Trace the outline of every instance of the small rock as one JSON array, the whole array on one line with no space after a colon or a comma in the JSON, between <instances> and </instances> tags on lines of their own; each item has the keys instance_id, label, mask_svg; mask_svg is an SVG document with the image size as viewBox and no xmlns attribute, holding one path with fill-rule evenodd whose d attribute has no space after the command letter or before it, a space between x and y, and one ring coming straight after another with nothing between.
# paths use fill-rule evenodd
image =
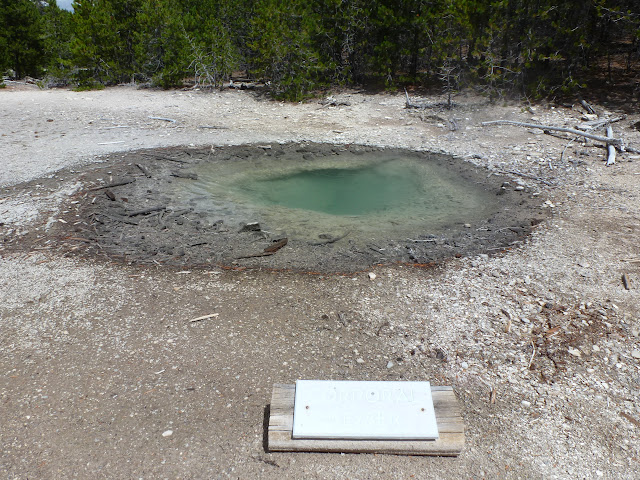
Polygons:
<instances>
[{"instance_id":1,"label":"small rock","mask_svg":"<svg viewBox=\"0 0 640 480\"><path fill-rule=\"evenodd\" d=\"M568 347L568 353L576 357L581 357L581 353L580 350L576 349L570 347L569 349Z\"/></svg>"},{"instance_id":2,"label":"small rock","mask_svg":"<svg viewBox=\"0 0 640 480\"><path fill-rule=\"evenodd\" d=\"M527 408L531 406L531 403L528 401L524 400L521 402L522 406L527 407Z\"/></svg>"},{"instance_id":3,"label":"small rock","mask_svg":"<svg viewBox=\"0 0 640 480\"><path fill-rule=\"evenodd\" d=\"M370 280L374 280L376 278L376 274L372 272L368 273L368 276Z\"/></svg>"},{"instance_id":4,"label":"small rock","mask_svg":"<svg viewBox=\"0 0 640 480\"><path fill-rule=\"evenodd\" d=\"M636 349L635 349L631 352L631 356L636 359L640 359L640 350Z\"/></svg>"},{"instance_id":5,"label":"small rock","mask_svg":"<svg viewBox=\"0 0 640 480\"><path fill-rule=\"evenodd\" d=\"M360 358L359 357L356 361L356 363L361 364L365 363L364 359Z\"/></svg>"},{"instance_id":6,"label":"small rock","mask_svg":"<svg viewBox=\"0 0 640 480\"><path fill-rule=\"evenodd\" d=\"M525 187L521 185L519 185L514 188L515 191L521 191L525 190Z\"/></svg>"},{"instance_id":7,"label":"small rock","mask_svg":"<svg viewBox=\"0 0 640 480\"><path fill-rule=\"evenodd\" d=\"M471 228L471 224L466 223L465 225L464 223L464 228Z\"/></svg>"},{"instance_id":8,"label":"small rock","mask_svg":"<svg viewBox=\"0 0 640 480\"><path fill-rule=\"evenodd\" d=\"M172 435L173 433L173 431L172 430L168 430L162 433L163 438L164 437L168 437Z\"/></svg>"},{"instance_id":9,"label":"small rock","mask_svg":"<svg viewBox=\"0 0 640 480\"><path fill-rule=\"evenodd\" d=\"M465 361L464 361L461 363L461 367L466 370L469 366L467 362Z\"/></svg>"},{"instance_id":10,"label":"small rock","mask_svg":"<svg viewBox=\"0 0 640 480\"><path fill-rule=\"evenodd\" d=\"M389 361L386 366L387 370L388 369L392 368L395 365L393 361Z\"/></svg>"},{"instance_id":11,"label":"small rock","mask_svg":"<svg viewBox=\"0 0 640 480\"><path fill-rule=\"evenodd\" d=\"M253 223L248 223L241 227L240 233L244 232L248 232L261 231L261 227L259 223L257 222L251 222Z\"/></svg>"}]
</instances>

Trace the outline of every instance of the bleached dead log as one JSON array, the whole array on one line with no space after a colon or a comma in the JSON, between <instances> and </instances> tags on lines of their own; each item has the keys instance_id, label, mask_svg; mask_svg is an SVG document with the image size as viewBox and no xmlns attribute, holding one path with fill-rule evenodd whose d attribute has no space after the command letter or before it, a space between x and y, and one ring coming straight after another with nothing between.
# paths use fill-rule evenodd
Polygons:
<instances>
[{"instance_id":1,"label":"bleached dead log","mask_svg":"<svg viewBox=\"0 0 640 480\"><path fill-rule=\"evenodd\" d=\"M609 166L615 164L616 156L616 150L614 145L608 143L607 148L608 152L608 156L606 165ZM611 125L607 126L607 138L613 138L613 131Z\"/></svg>"},{"instance_id":2,"label":"bleached dead log","mask_svg":"<svg viewBox=\"0 0 640 480\"><path fill-rule=\"evenodd\" d=\"M625 119L627 115L622 115L622 116L605 119L601 119L582 123L575 127L581 130L593 130Z\"/></svg>"},{"instance_id":3,"label":"bleached dead log","mask_svg":"<svg viewBox=\"0 0 640 480\"><path fill-rule=\"evenodd\" d=\"M589 115L590 114L596 114L596 113L592 106L585 101L586 100L581 99L580 102L580 103Z\"/></svg>"},{"instance_id":4,"label":"bleached dead log","mask_svg":"<svg viewBox=\"0 0 640 480\"><path fill-rule=\"evenodd\" d=\"M559 127L535 124L505 120L497 120L495 121L483 122L481 126L496 125L510 125L519 126L527 128L533 128L551 131L557 131L571 134L581 136L610 145L622 145L622 140L620 139L613 138L590 134L579 130L565 127Z\"/></svg>"}]
</instances>

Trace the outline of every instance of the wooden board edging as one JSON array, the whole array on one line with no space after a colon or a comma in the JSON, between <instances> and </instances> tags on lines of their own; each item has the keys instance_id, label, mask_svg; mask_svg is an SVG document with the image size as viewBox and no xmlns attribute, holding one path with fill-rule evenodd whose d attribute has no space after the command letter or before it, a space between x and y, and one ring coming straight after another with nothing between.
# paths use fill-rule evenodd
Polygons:
<instances>
[{"instance_id":1,"label":"wooden board edging","mask_svg":"<svg viewBox=\"0 0 640 480\"><path fill-rule=\"evenodd\" d=\"M439 439L430 441L420 440L338 440L314 439L292 439L295 384L274 384L272 394L268 432L268 451L291 451L357 453L384 453L404 455L455 456L460 454L465 444L464 425L459 404L452 387L448 386L432 386L431 388L439 434Z\"/></svg>"}]
</instances>

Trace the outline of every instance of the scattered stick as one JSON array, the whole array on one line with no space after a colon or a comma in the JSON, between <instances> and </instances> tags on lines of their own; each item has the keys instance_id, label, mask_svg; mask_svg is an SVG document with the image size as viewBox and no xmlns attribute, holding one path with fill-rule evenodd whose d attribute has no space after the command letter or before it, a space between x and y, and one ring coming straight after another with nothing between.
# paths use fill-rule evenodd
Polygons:
<instances>
[{"instance_id":1,"label":"scattered stick","mask_svg":"<svg viewBox=\"0 0 640 480\"><path fill-rule=\"evenodd\" d=\"M128 214L129 217L132 217L140 215L146 215L155 212L163 211L166 210L166 206L155 206L157 207L152 207L145 209L140 210L129 213Z\"/></svg>"},{"instance_id":2,"label":"scattered stick","mask_svg":"<svg viewBox=\"0 0 640 480\"><path fill-rule=\"evenodd\" d=\"M622 115L624 116L615 117L607 119L603 119L592 121L581 123L575 127L581 130L591 130L599 128L625 119L627 115Z\"/></svg>"},{"instance_id":3,"label":"scattered stick","mask_svg":"<svg viewBox=\"0 0 640 480\"><path fill-rule=\"evenodd\" d=\"M621 279L623 286L625 289L626 290L630 290L629 280L628 279L625 273L623 273L621 277Z\"/></svg>"},{"instance_id":4,"label":"scattered stick","mask_svg":"<svg viewBox=\"0 0 640 480\"><path fill-rule=\"evenodd\" d=\"M187 179L196 180L198 179L198 175L194 173L180 172L172 172L170 175L177 178L182 178Z\"/></svg>"},{"instance_id":5,"label":"scattered stick","mask_svg":"<svg viewBox=\"0 0 640 480\"><path fill-rule=\"evenodd\" d=\"M531 343L533 349L531 357L527 368L530 369L533 362L534 356L535 358L536 350L535 346L532 340Z\"/></svg>"},{"instance_id":6,"label":"scattered stick","mask_svg":"<svg viewBox=\"0 0 640 480\"><path fill-rule=\"evenodd\" d=\"M102 186L90 188L89 191L96 191L104 189L112 188L129 184L135 182L135 179L126 179L117 182L113 182Z\"/></svg>"},{"instance_id":7,"label":"scattered stick","mask_svg":"<svg viewBox=\"0 0 640 480\"><path fill-rule=\"evenodd\" d=\"M592 106L585 101L585 100L582 99L581 98L580 103L587 112L589 114L595 115L596 113Z\"/></svg>"},{"instance_id":8,"label":"scattered stick","mask_svg":"<svg viewBox=\"0 0 640 480\"><path fill-rule=\"evenodd\" d=\"M288 243L288 238L283 238L276 241L271 245L265 248L263 252L237 257L235 259L242 259L260 257L269 256L273 255L282 248Z\"/></svg>"},{"instance_id":9,"label":"scattered stick","mask_svg":"<svg viewBox=\"0 0 640 480\"><path fill-rule=\"evenodd\" d=\"M218 317L219 315L219 313L215 313L207 315L206 315L192 319L188 322L193 323L205 320L212 318Z\"/></svg>"},{"instance_id":10,"label":"scattered stick","mask_svg":"<svg viewBox=\"0 0 640 480\"><path fill-rule=\"evenodd\" d=\"M243 259L268 256L273 255L277 252L264 252L263 250L263 252L236 257L236 260Z\"/></svg>"},{"instance_id":11,"label":"scattered stick","mask_svg":"<svg viewBox=\"0 0 640 480\"><path fill-rule=\"evenodd\" d=\"M287 245L288 241L288 238L283 238L276 241L271 245L265 248L264 251L266 253L274 253L278 251L280 249Z\"/></svg>"},{"instance_id":12,"label":"scattered stick","mask_svg":"<svg viewBox=\"0 0 640 480\"><path fill-rule=\"evenodd\" d=\"M608 145L622 145L622 140L614 138L590 134L579 130L565 127L559 127L535 124L505 120L495 120L497 121L482 122L482 126L497 125L508 125L521 126L527 128L534 128L543 130L564 132L602 142Z\"/></svg>"},{"instance_id":13,"label":"scattered stick","mask_svg":"<svg viewBox=\"0 0 640 480\"><path fill-rule=\"evenodd\" d=\"M149 116L148 118L150 119L164 121L172 123L176 123L176 120L174 119L162 117Z\"/></svg>"},{"instance_id":14,"label":"scattered stick","mask_svg":"<svg viewBox=\"0 0 640 480\"><path fill-rule=\"evenodd\" d=\"M555 186L551 183L539 177L537 177L520 172L513 170L507 170L503 172L519 176L533 180L537 181L546 185L552 187Z\"/></svg>"},{"instance_id":15,"label":"scattered stick","mask_svg":"<svg viewBox=\"0 0 640 480\"><path fill-rule=\"evenodd\" d=\"M608 152L608 156L606 166L610 166L615 164L616 156L616 150L614 145L608 143L607 148ZM612 126L608 125L606 130L607 134L607 138L612 138L613 140L613 133Z\"/></svg>"},{"instance_id":16,"label":"scattered stick","mask_svg":"<svg viewBox=\"0 0 640 480\"><path fill-rule=\"evenodd\" d=\"M423 109L432 108L445 107L449 109L451 106L455 106L455 103L440 102L432 103L415 104L410 101L408 93L405 88L406 103L405 108L410 109Z\"/></svg>"},{"instance_id":17,"label":"scattered stick","mask_svg":"<svg viewBox=\"0 0 640 480\"><path fill-rule=\"evenodd\" d=\"M163 155L159 154L151 153L142 153L142 155L152 157L159 159L175 162L180 163L189 163L183 160L177 159Z\"/></svg>"},{"instance_id":18,"label":"scattered stick","mask_svg":"<svg viewBox=\"0 0 640 480\"><path fill-rule=\"evenodd\" d=\"M577 138L578 137L571 139L564 148L561 154L560 161L562 164L564 157L565 153L567 149Z\"/></svg>"},{"instance_id":19,"label":"scattered stick","mask_svg":"<svg viewBox=\"0 0 640 480\"><path fill-rule=\"evenodd\" d=\"M152 176L150 172L145 167L140 164L136 163L136 165L142 172L147 178L152 178Z\"/></svg>"},{"instance_id":20,"label":"scattered stick","mask_svg":"<svg viewBox=\"0 0 640 480\"><path fill-rule=\"evenodd\" d=\"M637 427L640 427L640 422L630 415L624 412L620 412L620 416L624 418L630 422Z\"/></svg>"}]
</instances>

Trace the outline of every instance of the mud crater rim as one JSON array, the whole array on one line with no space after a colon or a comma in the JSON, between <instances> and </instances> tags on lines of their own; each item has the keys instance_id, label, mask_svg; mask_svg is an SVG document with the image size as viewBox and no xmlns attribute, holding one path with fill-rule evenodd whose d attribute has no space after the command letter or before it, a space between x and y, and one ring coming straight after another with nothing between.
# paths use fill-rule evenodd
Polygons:
<instances>
[{"instance_id":1,"label":"mud crater rim","mask_svg":"<svg viewBox=\"0 0 640 480\"><path fill-rule=\"evenodd\" d=\"M453 156L407 149L305 142L299 143L196 147L176 147L123 152L105 157L103 164L88 167L81 175L83 190L67 210L70 222L54 225L67 236L83 239L74 251L89 255L103 256L131 264L162 265L189 268L216 266L235 268L261 268L310 272L351 273L382 264L432 264L454 257L496 253L524 242L534 226L542 222L547 214L538 197L513 181ZM420 162L431 162L494 199L497 206L484 217L443 223L436 228L420 228L419 221L407 231L401 224L382 235L357 235L343 225L332 230L322 227L310 236L298 236L274 223L273 218L263 218L258 215L240 218L233 212L226 218L201 208L202 200L183 193L201 179L201 169L258 159L267 165L276 159L298 158L309 165L321 165L327 158L338 161L341 157L358 158L370 153L408 157Z\"/></svg>"}]
</instances>

